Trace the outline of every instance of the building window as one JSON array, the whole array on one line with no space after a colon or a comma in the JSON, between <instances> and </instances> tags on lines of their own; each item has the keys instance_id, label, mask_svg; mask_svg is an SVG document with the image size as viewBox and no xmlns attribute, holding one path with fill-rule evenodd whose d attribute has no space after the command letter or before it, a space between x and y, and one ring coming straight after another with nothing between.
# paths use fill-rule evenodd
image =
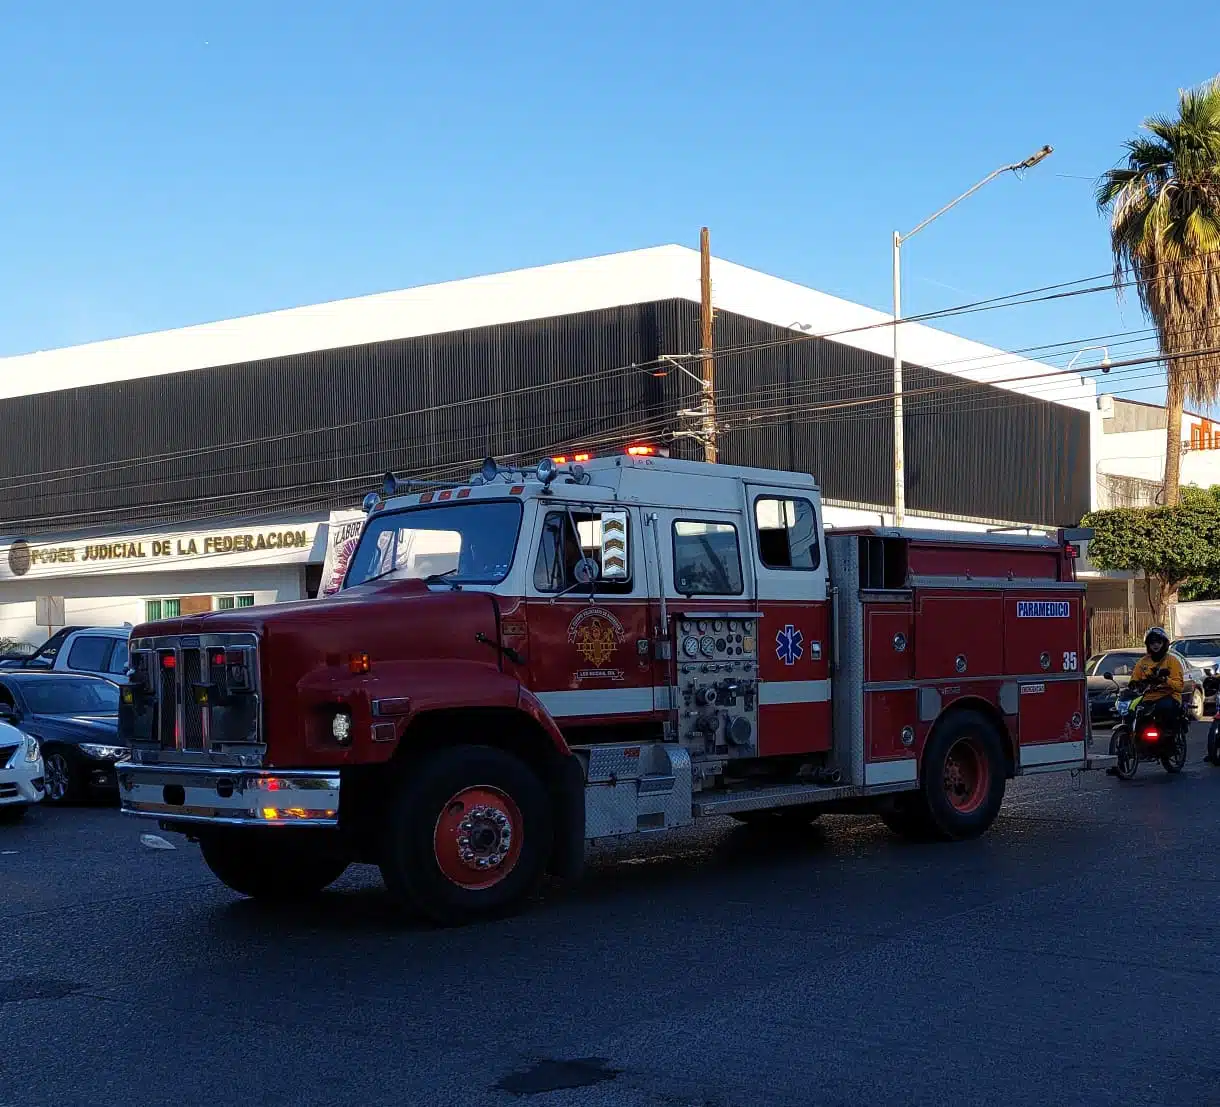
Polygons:
<instances>
[{"instance_id":1,"label":"building window","mask_svg":"<svg viewBox=\"0 0 1220 1107\"><path fill-rule=\"evenodd\" d=\"M181 598L163 598L161 599L145 600L145 622L153 622L167 618L175 618L181 616Z\"/></svg>"},{"instance_id":2,"label":"building window","mask_svg":"<svg viewBox=\"0 0 1220 1107\"><path fill-rule=\"evenodd\" d=\"M673 523L673 555L675 588L682 595L710 594L737 595L743 592L742 568L735 526L725 523L680 520Z\"/></svg>"},{"instance_id":3,"label":"building window","mask_svg":"<svg viewBox=\"0 0 1220 1107\"><path fill-rule=\"evenodd\" d=\"M817 539L815 512L810 501L803 499L783 499L776 497L759 497L755 503L756 524L760 558L765 567L781 569L817 569L820 563L820 552Z\"/></svg>"},{"instance_id":4,"label":"building window","mask_svg":"<svg viewBox=\"0 0 1220 1107\"><path fill-rule=\"evenodd\" d=\"M229 610L237 608L251 607L255 605L255 598L253 594L241 594L237 595L216 596L216 606L218 610Z\"/></svg>"},{"instance_id":5,"label":"building window","mask_svg":"<svg viewBox=\"0 0 1220 1107\"><path fill-rule=\"evenodd\" d=\"M1220 426L1214 423L1202 421L1198 423L1193 423L1190 428L1190 449L1195 450L1207 450L1220 449Z\"/></svg>"}]
</instances>

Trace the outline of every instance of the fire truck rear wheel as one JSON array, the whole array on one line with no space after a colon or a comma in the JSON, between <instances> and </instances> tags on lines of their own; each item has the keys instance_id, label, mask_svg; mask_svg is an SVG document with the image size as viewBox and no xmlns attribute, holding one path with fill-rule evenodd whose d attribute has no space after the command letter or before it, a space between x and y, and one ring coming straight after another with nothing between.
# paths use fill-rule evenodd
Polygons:
<instances>
[{"instance_id":1,"label":"fire truck rear wheel","mask_svg":"<svg viewBox=\"0 0 1220 1107\"><path fill-rule=\"evenodd\" d=\"M925 816L935 836L944 840L975 838L986 832L997 817L1004 797L1007 772L1001 737L990 720L976 711L961 710L952 713L938 724L925 748L922 760L921 801L917 801L915 809L918 816Z\"/></svg>"},{"instance_id":2,"label":"fire truck rear wheel","mask_svg":"<svg viewBox=\"0 0 1220 1107\"><path fill-rule=\"evenodd\" d=\"M341 876L348 866L350 859L318 842L307 840L299 830L260 829L223 832L201 838L200 845L204 861L219 880L231 889L251 898L274 901L296 900L318 893Z\"/></svg>"},{"instance_id":3,"label":"fire truck rear wheel","mask_svg":"<svg viewBox=\"0 0 1220 1107\"><path fill-rule=\"evenodd\" d=\"M442 925L456 925L507 914L522 903L541 881L552 849L551 809L545 787L535 772L517 757L490 746L461 746L440 750L407 772L390 807L381 870L388 891L400 903Z\"/></svg>"}]
</instances>

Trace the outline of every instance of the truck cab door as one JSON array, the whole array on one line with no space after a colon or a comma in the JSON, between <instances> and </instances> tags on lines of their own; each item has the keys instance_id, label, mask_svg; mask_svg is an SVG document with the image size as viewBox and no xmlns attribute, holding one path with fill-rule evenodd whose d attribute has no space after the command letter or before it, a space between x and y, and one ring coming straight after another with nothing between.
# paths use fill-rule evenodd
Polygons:
<instances>
[{"instance_id":1,"label":"truck cab door","mask_svg":"<svg viewBox=\"0 0 1220 1107\"><path fill-rule=\"evenodd\" d=\"M650 720L654 710L654 668L650 582L643 555L644 527L638 510L616 504L584 504L554 500L541 505L526 591L530 688L565 729Z\"/></svg>"},{"instance_id":2,"label":"truck cab door","mask_svg":"<svg viewBox=\"0 0 1220 1107\"><path fill-rule=\"evenodd\" d=\"M754 601L762 615L759 636L759 753L764 756L828 751L832 746L829 659L830 616L827 572L821 538L821 503L812 490L746 485L748 527L757 593Z\"/></svg>"}]
</instances>

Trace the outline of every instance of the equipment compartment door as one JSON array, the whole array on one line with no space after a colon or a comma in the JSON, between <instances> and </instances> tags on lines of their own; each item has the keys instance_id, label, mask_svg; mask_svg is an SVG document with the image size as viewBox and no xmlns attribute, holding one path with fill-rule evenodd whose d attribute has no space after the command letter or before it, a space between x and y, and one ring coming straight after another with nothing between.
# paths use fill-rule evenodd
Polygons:
<instances>
[{"instance_id":1,"label":"equipment compartment door","mask_svg":"<svg viewBox=\"0 0 1220 1107\"><path fill-rule=\"evenodd\" d=\"M827 595L827 571L820 539L820 502L811 491L747 485L748 527L753 554L758 609L762 614L758 643L760 676L759 723L759 754L764 756L828 751L832 744L829 667L829 611Z\"/></svg>"}]
</instances>

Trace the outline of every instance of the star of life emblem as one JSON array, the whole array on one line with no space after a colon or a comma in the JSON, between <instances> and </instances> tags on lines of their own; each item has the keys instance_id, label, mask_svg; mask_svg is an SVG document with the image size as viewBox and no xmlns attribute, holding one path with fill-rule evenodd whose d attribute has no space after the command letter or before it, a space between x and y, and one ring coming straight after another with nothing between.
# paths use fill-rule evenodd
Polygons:
<instances>
[{"instance_id":1,"label":"star of life emblem","mask_svg":"<svg viewBox=\"0 0 1220 1107\"><path fill-rule=\"evenodd\" d=\"M803 656L803 633L792 624L787 624L776 634L776 657L787 665L792 665Z\"/></svg>"}]
</instances>

